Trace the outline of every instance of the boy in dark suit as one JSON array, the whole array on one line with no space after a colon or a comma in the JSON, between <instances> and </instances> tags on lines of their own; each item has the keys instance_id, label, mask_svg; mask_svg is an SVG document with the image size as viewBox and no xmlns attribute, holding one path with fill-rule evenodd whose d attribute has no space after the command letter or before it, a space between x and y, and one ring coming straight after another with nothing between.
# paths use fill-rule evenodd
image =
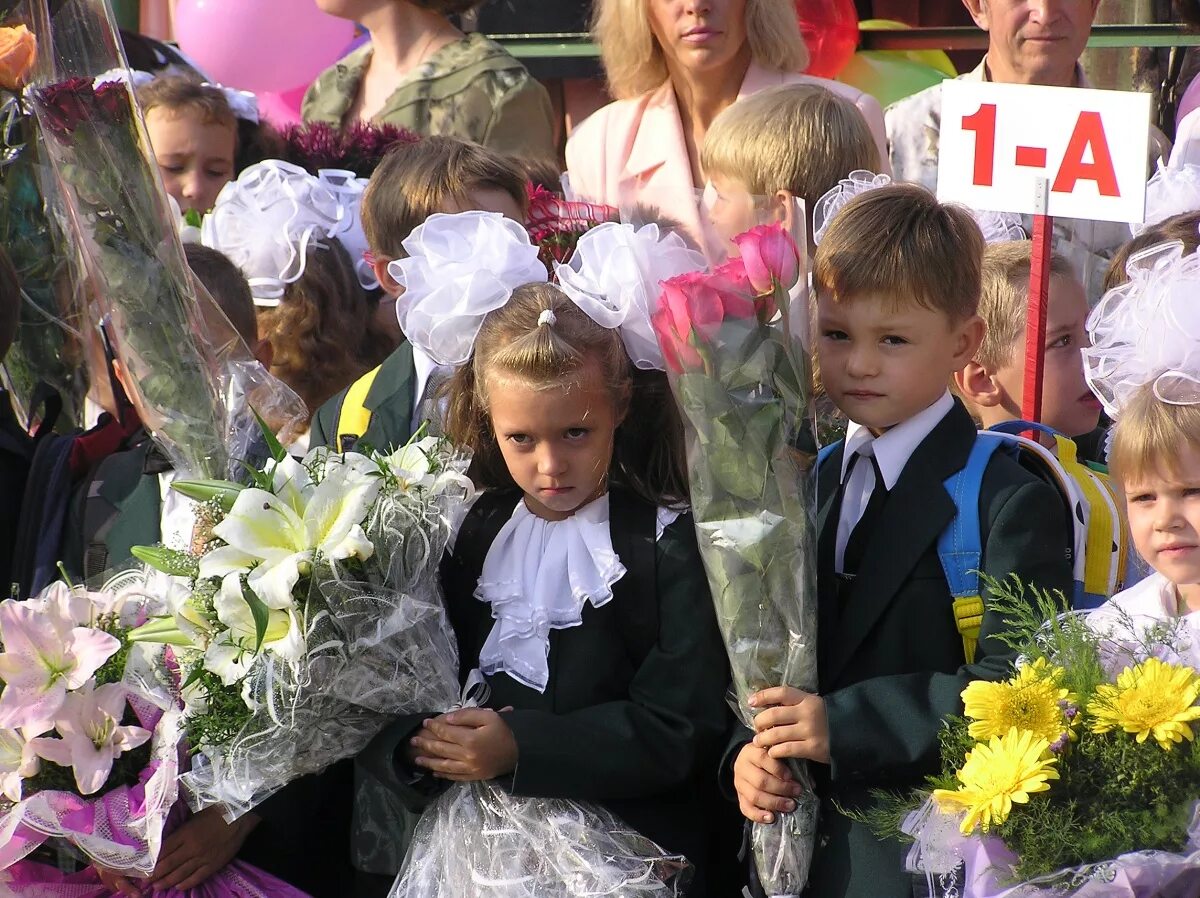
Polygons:
<instances>
[{"instance_id":1,"label":"boy in dark suit","mask_svg":"<svg viewBox=\"0 0 1200 898\"><path fill-rule=\"evenodd\" d=\"M442 378L434 362L402 339L394 304L403 289L388 271L388 262L406 255L401 243L432 214L479 210L498 212L525 225L528 209L527 178L513 161L486 148L452 137L428 137L417 143L400 145L389 151L372 176L362 199L361 217L374 271L385 295L376 314L375 326L400 344L384 362L320 407L312 419L310 444L349 452L358 441L382 451L391 451L406 443L422 422L434 418L436 383Z\"/></svg>"},{"instance_id":2,"label":"boy in dark suit","mask_svg":"<svg viewBox=\"0 0 1200 898\"><path fill-rule=\"evenodd\" d=\"M940 204L922 187L896 185L869 192L848 203L831 224L816 252L817 342L822 380L829 395L850 420L847 437L818 470L818 645L820 696L785 687L764 690L750 700L761 710L736 755L733 781L743 815L765 824L790 808L797 791L783 762L794 757L812 762L822 805L814 862L806 895L821 898L908 898L915 880L904 871L906 849L896 840L883 840L844 813L871 808L871 789L907 790L939 767L938 735L944 716L962 713L961 691L973 679L1000 679L1009 673L1014 656L995 636L1005 628L999 616L985 611L976 655L970 664L952 612L952 596L936 551L938 537L955 516L955 505L942 483L964 467L977 434L970 414L946 391L952 375L973 358L985 331L978 314L984 242L968 211ZM1066 591L1071 585L1068 524L1063 504L1052 488L999 452L985 469L979 501L983 572L999 579L1015 573L1023 582Z\"/></svg>"}]
</instances>

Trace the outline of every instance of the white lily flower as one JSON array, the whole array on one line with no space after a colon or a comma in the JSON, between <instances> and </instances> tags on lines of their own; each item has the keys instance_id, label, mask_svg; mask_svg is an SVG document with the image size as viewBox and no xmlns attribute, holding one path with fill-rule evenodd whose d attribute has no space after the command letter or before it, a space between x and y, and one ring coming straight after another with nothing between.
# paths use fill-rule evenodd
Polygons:
<instances>
[{"instance_id":1,"label":"white lily flower","mask_svg":"<svg viewBox=\"0 0 1200 898\"><path fill-rule=\"evenodd\" d=\"M428 489L433 485L435 480L430 459L431 454L435 452L440 440L436 437L427 437L409 444L384 457L383 461L405 490L416 488Z\"/></svg>"},{"instance_id":2,"label":"white lily flower","mask_svg":"<svg viewBox=\"0 0 1200 898\"><path fill-rule=\"evenodd\" d=\"M214 606L218 619L228 629L217 637L206 649L204 667L220 677L224 685L233 685L245 676L256 657L257 632L254 618L235 575L229 575L214 600ZM271 652L289 661L298 661L303 653L304 641L298 617L292 608L286 609L270 609L260 652Z\"/></svg>"},{"instance_id":3,"label":"white lily flower","mask_svg":"<svg viewBox=\"0 0 1200 898\"><path fill-rule=\"evenodd\" d=\"M39 759L28 737L30 733L12 729L0 729L0 794L14 802L19 802L22 797L22 781L37 774L40 764Z\"/></svg>"}]
</instances>

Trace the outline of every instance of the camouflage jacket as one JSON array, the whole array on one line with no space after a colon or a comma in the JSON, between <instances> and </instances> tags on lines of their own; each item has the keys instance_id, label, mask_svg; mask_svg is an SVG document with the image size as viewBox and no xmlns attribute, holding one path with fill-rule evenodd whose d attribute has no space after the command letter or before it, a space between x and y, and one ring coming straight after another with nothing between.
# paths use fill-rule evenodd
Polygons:
<instances>
[{"instance_id":1,"label":"camouflage jacket","mask_svg":"<svg viewBox=\"0 0 1200 898\"><path fill-rule=\"evenodd\" d=\"M447 135L472 141L504 153L539 159L555 159L553 114L547 90L528 71L499 45L477 32L438 50L402 82L371 121L404 127L423 135ZM369 43L357 49L321 74L306 93L302 108L303 119L341 125L352 104L373 50Z\"/></svg>"}]
</instances>

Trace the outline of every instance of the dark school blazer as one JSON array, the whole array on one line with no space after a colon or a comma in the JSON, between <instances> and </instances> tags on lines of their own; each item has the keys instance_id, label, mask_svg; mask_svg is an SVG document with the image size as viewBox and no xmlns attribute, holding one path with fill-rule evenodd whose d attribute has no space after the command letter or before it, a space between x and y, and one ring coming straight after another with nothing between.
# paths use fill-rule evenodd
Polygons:
<instances>
[{"instance_id":1,"label":"dark school blazer","mask_svg":"<svg viewBox=\"0 0 1200 898\"><path fill-rule=\"evenodd\" d=\"M832 454L818 470L818 643L820 691L825 701L830 735L831 765L812 764L822 802L817 851L806 895L812 898L910 898L915 880L905 870L906 845L877 838L868 827L841 814L834 805L853 811L872 806L871 789L907 790L939 769L938 736L944 716L962 714L961 690L973 679L1000 680L1009 674L1015 655L994 637L1005 628L999 614L985 612L975 664L967 665L952 611L952 599L937 553L937 538L955 515L955 505L942 483L964 466L976 436L975 424L958 401L914 452L889 495L867 544L861 572L840 600L833 565L840 502L841 448ZM980 521L984 528L982 572L999 579L1015 573L1024 583L1069 594L1072 576L1067 511L1055 490L1007 456L997 452L985 470L980 493ZM723 766L727 787L729 768L749 734L744 730L734 740Z\"/></svg>"},{"instance_id":2,"label":"dark school blazer","mask_svg":"<svg viewBox=\"0 0 1200 898\"><path fill-rule=\"evenodd\" d=\"M389 452L407 443L412 435L416 382L412 345L406 341L390 354L380 366L362 405L373 414L365 433L357 435L358 441L370 445L383 452ZM351 387L337 394L318 409L311 422L310 443L311 447L326 446L341 450L338 444L338 423L346 397Z\"/></svg>"},{"instance_id":3,"label":"dark school blazer","mask_svg":"<svg viewBox=\"0 0 1200 898\"><path fill-rule=\"evenodd\" d=\"M729 672L690 515L680 516L655 544L655 508L617 489L610 492L612 544L628 570L613 586L613 599L598 609L585 604L582 626L550 631L549 684L541 694L502 673L490 677L489 708L514 707L504 715L520 748L517 769L504 783L515 795L564 798L601 803L631 826L669 851L685 854L698 868L690 895L702 895L716 814L728 812L717 807L714 769L729 725L725 697ZM442 571L448 611L459 645L463 681L474 666L494 622L489 605L473 596L486 551L521 497L516 491L485 495L473 508ZM406 741L430 713L397 719L359 757L360 761L416 811L426 806L445 784L430 777L415 778L403 757Z\"/></svg>"}]
</instances>

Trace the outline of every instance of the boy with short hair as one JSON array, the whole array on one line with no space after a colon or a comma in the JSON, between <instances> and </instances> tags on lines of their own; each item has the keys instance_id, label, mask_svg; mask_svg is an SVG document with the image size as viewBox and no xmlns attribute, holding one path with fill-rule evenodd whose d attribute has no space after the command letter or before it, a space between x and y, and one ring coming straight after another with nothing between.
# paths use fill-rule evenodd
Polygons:
<instances>
[{"instance_id":1,"label":"boy with short hair","mask_svg":"<svg viewBox=\"0 0 1200 898\"><path fill-rule=\"evenodd\" d=\"M982 268L982 291L979 311L987 330L978 351L967 365L953 377L958 393L985 428L1006 421L1023 419L1025 337L1032 248L1031 241L1010 241L990 245L985 250ZM1090 310L1083 287L1065 258L1055 253L1050 261L1041 422L1071 439L1087 435L1096 429L1102 407L1086 384L1081 352L1088 344L1086 321Z\"/></svg>"},{"instance_id":2,"label":"boy with short hair","mask_svg":"<svg viewBox=\"0 0 1200 898\"><path fill-rule=\"evenodd\" d=\"M498 212L524 225L528 209L527 178L515 162L486 148L451 137L431 137L390 150L371 177L363 196L360 214L375 274L385 294L377 313L376 327L399 342L402 338L395 312L395 300L403 290L387 270L388 262L405 255L402 242L432 214L477 210ZM428 389L432 374L436 380L435 364L405 341L378 367L323 405L313 417L310 444L348 451L359 441L386 452L406 443L422 421L431 418L433 391Z\"/></svg>"},{"instance_id":3,"label":"boy with short hair","mask_svg":"<svg viewBox=\"0 0 1200 898\"><path fill-rule=\"evenodd\" d=\"M860 111L852 103L817 85L793 84L766 89L736 102L716 117L706 135L701 152L701 165L715 192L709 220L725 242L755 225L766 211L793 233L792 199L803 199L810 255L813 249L812 216L817 201L854 170L878 171L881 163L878 148ZM767 210L755 207L755 198L766 198Z\"/></svg>"},{"instance_id":4,"label":"boy with short hair","mask_svg":"<svg viewBox=\"0 0 1200 898\"><path fill-rule=\"evenodd\" d=\"M834 219L816 253L817 344L824 386L851 422L846 437L817 469L819 696L786 687L763 690L750 700L759 709L752 741L739 745L733 781L743 814L755 822L771 822L798 794L783 762L792 757L812 761L822 808L808 893L828 898L909 898L913 879L905 871L906 848L897 840L882 840L849 815L872 807L871 789L912 789L939 768L938 736L945 716L962 713L961 691L972 679L1000 679L1009 673L1014 655L996 637L1005 628L999 614L984 611L973 660L955 621L952 595L938 556L938 538L956 516L956 506L943 483L963 468L976 440L975 422L945 387L953 373L974 357L985 327L977 314L983 239L967 211L940 204L924 188L896 184L866 193L847 204ZM1012 574L1042 589L1071 589L1066 513L1054 490L1004 454L994 454L985 468L979 501L983 573L1001 579Z\"/></svg>"}]
</instances>

